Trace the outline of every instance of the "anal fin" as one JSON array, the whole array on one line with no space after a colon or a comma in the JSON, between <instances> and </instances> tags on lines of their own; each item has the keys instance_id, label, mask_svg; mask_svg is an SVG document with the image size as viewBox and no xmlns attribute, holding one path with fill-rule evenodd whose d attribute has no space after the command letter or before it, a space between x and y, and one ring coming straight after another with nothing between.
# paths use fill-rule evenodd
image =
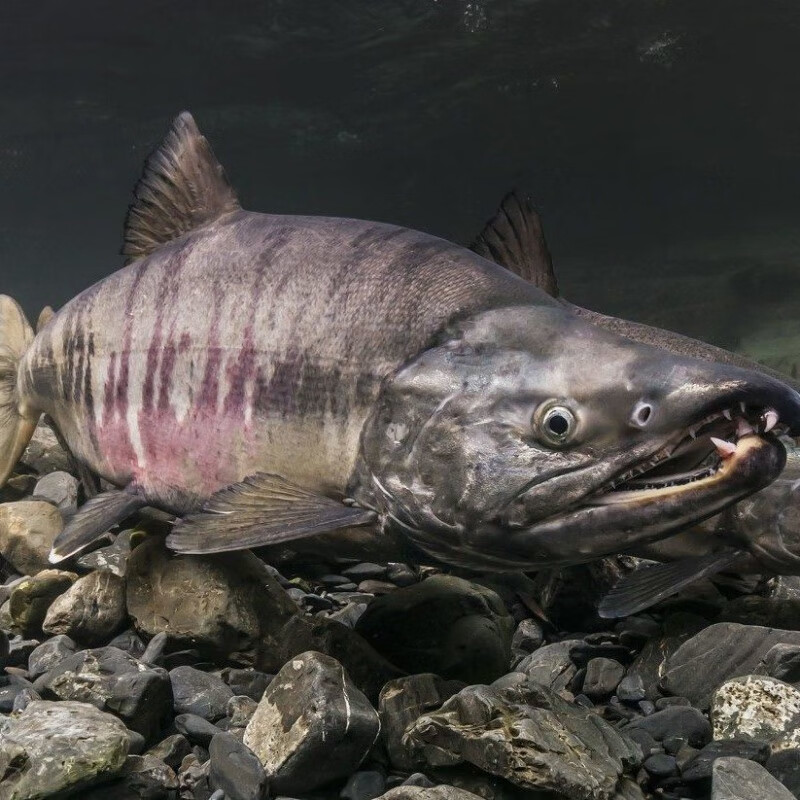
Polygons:
<instances>
[{"instance_id":1,"label":"anal fin","mask_svg":"<svg viewBox=\"0 0 800 800\"><path fill-rule=\"evenodd\" d=\"M731 566L744 555L744 550L726 549L698 558L690 558L679 561L659 564L641 569L632 573L618 582L601 601L598 607L599 617L610 619L622 617L637 613L676 593L685 587L701 579L722 571Z\"/></svg>"},{"instance_id":2,"label":"anal fin","mask_svg":"<svg viewBox=\"0 0 800 800\"><path fill-rule=\"evenodd\" d=\"M109 491L99 494L88 501L69 519L64 528L55 539L49 558L51 563L57 563L74 555L102 538L107 531L147 504L144 497L126 489Z\"/></svg>"},{"instance_id":3,"label":"anal fin","mask_svg":"<svg viewBox=\"0 0 800 800\"><path fill-rule=\"evenodd\" d=\"M188 516L178 521L167 539L167 545L176 552L194 554L222 552L259 547L304 538L342 528L373 523L377 518L374 512L351 506L296 486L273 474L258 473L213 494L200 513Z\"/></svg>"}]
</instances>

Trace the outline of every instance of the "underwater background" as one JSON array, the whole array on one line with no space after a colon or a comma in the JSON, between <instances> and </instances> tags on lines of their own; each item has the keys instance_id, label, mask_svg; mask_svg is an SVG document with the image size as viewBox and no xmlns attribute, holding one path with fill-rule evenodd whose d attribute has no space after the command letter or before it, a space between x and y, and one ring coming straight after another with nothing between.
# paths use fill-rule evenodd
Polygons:
<instances>
[{"instance_id":1,"label":"underwater background","mask_svg":"<svg viewBox=\"0 0 800 800\"><path fill-rule=\"evenodd\" d=\"M190 109L220 158L246 209L270 212L354 216L408 225L467 244L511 187L531 193L541 213L564 297L589 308L662 326L744 352L796 375L800 361L800 5L790 0L384 0L99 1L5 0L0 11L0 291L19 299L33 318L44 304L58 306L123 263L119 251L126 207L146 155L159 143L177 111Z\"/></svg>"}]
</instances>

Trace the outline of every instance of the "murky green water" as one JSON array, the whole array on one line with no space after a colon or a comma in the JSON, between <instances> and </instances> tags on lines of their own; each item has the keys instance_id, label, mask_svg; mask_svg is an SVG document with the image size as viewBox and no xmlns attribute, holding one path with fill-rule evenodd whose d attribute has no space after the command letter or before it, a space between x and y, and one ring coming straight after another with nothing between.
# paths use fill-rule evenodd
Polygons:
<instances>
[{"instance_id":1,"label":"murky green water","mask_svg":"<svg viewBox=\"0 0 800 800\"><path fill-rule=\"evenodd\" d=\"M82 288L119 266L120 233L129 194L145 156L161 137L174 113L188 107L208 134L247 207L258 210L359 216L403 223L466 242L474 235L506 190L515 186L532 192L541 210L565 295L587 306L670 327L748 352L789 369L800 357L800 112L800 7L787 0L735 3L724 0L385 0L154 2L120 3L7 0L0 11L0 290L20 298L32 314L44 303L61 304Z\"/></svg>"}]
</instances>

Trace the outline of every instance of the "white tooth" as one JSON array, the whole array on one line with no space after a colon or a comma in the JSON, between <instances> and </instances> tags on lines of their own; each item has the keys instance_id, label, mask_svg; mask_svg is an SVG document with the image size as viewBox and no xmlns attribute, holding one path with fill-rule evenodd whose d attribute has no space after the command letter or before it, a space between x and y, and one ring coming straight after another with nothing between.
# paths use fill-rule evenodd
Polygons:
<instances>
[{"instance_id":1,"label":"white tooth","mask_svg":"<svg viewBox=\"0 0 800 800\"><path fill-rule=\"evenodd\" d=\"M729 409L725 409L722 413L725 418L729 420L733 419L732 418L732 414L730 410Z\"/></svg>"},{"instance_id":2,"label":"white tooth","mask_svg":"<svg viewBox=\"0 0 800 800\"><path fill-rule=\"evenodd\" d=\"M765 426L764 428L765 432L768 432L775 427L779 420L778 412L773 409L768 409L763 415L764 424Z\"/></svg>"},{"instance_id":3,"label":"white tooth","mask_svg":"<svg viewBox=\"0 0 800 800\"><path fill-rule=\"evenodd\" d=\"M741 410L742 415L743 414L746 413L746 406L744 402L742 401L741 400L739 405Z\"/></svg>"},{"instance_id":4,"label":"white tooth","mask_svg":"<svg viewBox=\"0 0 800 800\"><path fill-rule=\"evenodd\" d=\"M714 444L720 457L724 459L731 457L736 452L736 444L714 437L710 437L711 442Z\"/></svg>"},{"instance_id":5,"label":"white tooth","mask_svg":"<svg viewBox=\"0 0 800 800\"><path fill-rule=\"evenodd\" d=\"M737 428L736 433L738 438L754 433L754 430L750 424L745 420L741 418L737 420Z\"/></svg>"}]
</instances>

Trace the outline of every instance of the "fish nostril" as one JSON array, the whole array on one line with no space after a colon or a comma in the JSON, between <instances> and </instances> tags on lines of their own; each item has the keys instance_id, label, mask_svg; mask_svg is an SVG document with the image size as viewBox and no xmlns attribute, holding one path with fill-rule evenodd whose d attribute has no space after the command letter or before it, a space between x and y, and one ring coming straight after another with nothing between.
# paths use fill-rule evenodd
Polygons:
<instances>
[{"instance_id":1,"label":"fish nostril","mask_svg":"<svg viewBox=\"0 0 800 800\"><path fill-rule=\"evenodd\" d=\"M642 428L646 426L652 417L653 409L652 405L650 403L639 401L634 408L630 420L632 425Z\"/></svg>"}]
</instances>

